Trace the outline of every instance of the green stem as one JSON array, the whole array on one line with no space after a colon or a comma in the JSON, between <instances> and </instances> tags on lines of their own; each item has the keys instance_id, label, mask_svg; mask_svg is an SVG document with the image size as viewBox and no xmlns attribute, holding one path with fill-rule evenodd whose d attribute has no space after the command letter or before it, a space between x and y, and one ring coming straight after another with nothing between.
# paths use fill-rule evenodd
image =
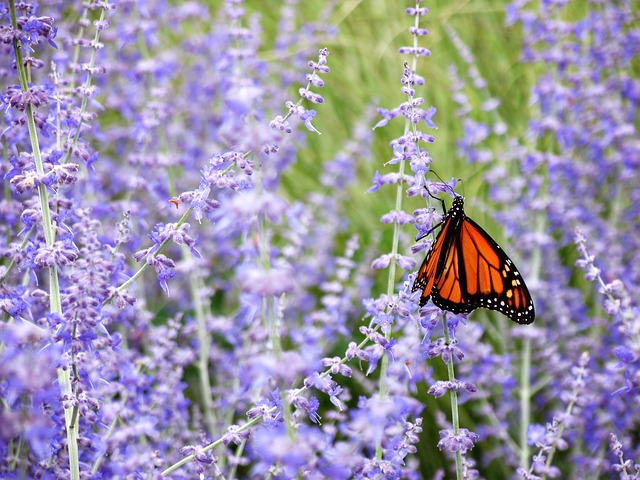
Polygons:
<instances>
[{"instance_id":1,"label":"green stem","mask_svg":"<svg viewBox=\"0 0 640 480\"><path fill-rule=\"evenodd\" d=\"M459 435L459 412L457 395L457 391L451 388L450 394L452 417L452 424L454 436ZM458 480L462 480L463 476L462 465L462 455L459 448L456 452L455 460L456 464L456 475ZM453 356L451 356L447 364L448 378L450 382L455 382L456 378L454 369ZM447 345L451 344L450 335L446 316L443 316L443 325L445 341Z\"/></svg>"},{"instance_id":2,"label":"green stem","mask_svg":"<svg viewBox=\"0 0 640 480\"><path fill-rule=\"evenodd\" d=\"M388 274L387 289L386 294L388 298L392 297L395 291L397 263L397 256L399 249L400 225L396 222L394 222L390 264ZM402 211L404 192L404 180L405 160L400 160L398 170L399 180L396 186L396 190L395 211ZM379 397L382 399L386 397L388 393L388 388L385 382L390 360L385 354L381 359L379 386ZM415 133L418 127L406 118L404 130L405 136L411 129ZM376 452L375 456L376 460L381 460L383 453L381 439L376 446ZM417 67L417 57L413 56L411 68L414 72ZM418 48L418 37L413 36L414 48ZM385 333L385 340L391 339L391 329ZM419 17L417 15L414 22L416 29L419 25ZM409 104L413 98L409 95ZM415 151L419 150L418 144Z\"/></svg>"},{"instance_id":3,"label":"green stem","mask_svg":"<svg viewBox=\"0 0 640 480\"><path fill-rule=\"evenodd\" d=\"M74 50L74 55L72 65L78 65L80 54L81 49L80 44L80 40L84 39L85 28L84 26L88 20L88 7L83 10L82 18L77 22L80 26L76 40L76 46ZM75 87L75 76L76 72L75 69L71 69L71 74L70 83L71 87Z\"/></svg>"},{"instance_id":4,"label":"green stem","mask_svg":"<svg viewBox=\"0 0 640 480\"><path fill-rule=\"evenodd\" d=\"M526 337L523 339L521 369L520 401L520 421L519 438L520 466L525 469L529 462L530 450L528 444L527 433L531 420L531 379L530 375L531 363L531 357L532 351L530 338Z\"/></svg>"},{"instance_id":5,"label":"green stem","mask_svg":"<svg viewBox=\"0 0 640 480\"><path fill-rule=\"evenodd\" d=\"M189 274L190 291L194 305L195 315L197 323L197 333L199 345L198 366L199 381L202 400L202 407L210 435L215 432L215 421L211 404L211 385L209 373L209 360L210 344L211 340L206 325L206 319L207 317L201 295L204 288L202 279L198 273ZM188 258L190 253L187 247L183 245L181 250L184 258Z\"/></svg>"},{"instance_id":6,"label":"green stem","mask_svg":"<svg viewBox=\"0 0 640 480\"><path fill-rule=\"evenodd\" d=\"M262 304L263 316L266 320L268 325L270 340L276 360L280 360L283 352L278 325L278 318L275 314L275 306L276 299L271 296L262 298ZM295 428L293 422L292 407L286 396L284 385L281 385L280 391L282 410L283 415L288 436L291 441L295 441ZM270 268L270 264L268 251L265 222L264 218L261 214L258 224L258 243L260 251L259 254L260 262L263 268Z\"/></svg>"},{"instance_id":7,"label":"green stem","mask_svg":"<svg viewBox=\"0 0 640 480\"><path fill-rule=\"evenodd\" d=\"M275 308L274 299L270 297L262 297L262 304L263 314L268 323L270 339L276 360L280 360L282 356L282 347L279 334L278 324L278 320L274 312ZM286 396L284 385L281 385L280 392L282 411L288 436L290 440L295 441L295 427L294 429L291 405Z\"/></svg>"},{"instance_id":8,"label":"green stem","mask_svg":"<svg viewBox=\"0 0 640 480\"><path fill-rule=\"evenodd\" d=\"M188 275L191 297L193 302L195 317L197 325L197 333L199 345L198 360L198 374L201 397L202 398L201 405L206 421L208 432L212 435L215 431L215 427L216 423L212 408L211 387L209 368L210 338L206 323L207 314L202 296L205 286L201 275L199 271L191 271ZM168 175L170 195L175 196L177 191L173 180L175 175ZM191 253L186 245L181 245L181 255L183 259L187 259L191 257ZM160 135L162 148L166 153L167 149L163 131Z\"/></svg>"},{"instance_id":9,"label":"green stem","mask_svg":"<svg viewBox=\"0 0 640 480\"><path fill-rule=\"evenodd\" d=\"M73 148L77 143L82 129L82 118L86 110L88 100L88 96L83 94L82 97L78 121L78 125L73 139L70 143L66 153L60 163L64 164L68 162L72 154ZM95 60L97 53L97 49L93 47L90 59L89 67L83 88L85 91L90 88L92 82L93 74L92 72L95 65ZM95 46L99 43L100 35L100 30L96 28L96 31L92 42ZM102 8L99 21L102 22L105 18L105 8ZM74 60L79 59L79 53L74 54Z\"/></svg>"},{"instance_id":10,"label":"green stem","mask_svg":"<svg viewBox=\"0 0 640 480\"><path fill-rule=\"evenodd\" d=\"M239 463L240 458L241 458L246 444L246 440L242 440L242 442L237 446L236 451L234 456L236 460L230 467L228 476L228 480L234 480L237 472L237 467Z\"/></svg>"},{"instance_id":11,"label":"green stem","mask_svg":"<svg viewBox=\"0 0 640 480\"><path fill-rule=\"evenodd\" d=\"M399 249L400 226L398 223L394 223L391 253L391 261L390 263L386 294L389 298L394 294L395 290L397 264L396 259ZM401 179L397 184L396 190L395 211L402 211L404 192L404 183ZM405 161L401 161L399 164L399 169L398 173L400 179L404 178ZM385 339L389 340L391 336L391 331L389 330L385 335ZM388 364L388 359L385 355L382 360L387 359ZM383 366L385 363L383 360Z\"/></svg>"},{"instance_id":12,"label":"green stem","mask_svg":"<svg viewBox=\"0 0 640 480\"><path fill-rule=\"evenodd\" d=\"M589 356L588 352L583 352L580 364L580 372L575 382L575 386L572 392L571 399L568 404L562 417L562 420L558 427L556 435L556 439L561 439L566 426L566 419L570 418L573 408L577 402L582 378L585 372L585 366L588 362ZM545 473L542 473L541 480L546 480L548 471L557 450L557 445L554 441L551 451L548 453L545 464Z\"/></svg>"},{"instance_id":13,"label":"green stem","mask_svg":"<svg viewBox=\"0 0 640 480\"><path fill-rule=\"evenodd\" d=\"M394 223L391 257L389 268L387 287L387 297L392 298L395 289L396 266L397 268L396 258L398 251L399 245L400 227L398 223ZM381 359L381 364L379 382L379 397L382 399L386 397L388 393L388 389L386 383L386 378L390 360L387 355L383 355ZM396 197L395 210L399 212L402 208L403 192L403 182L399 180L396 190ZM381 460L383 453L381 439L376 446L376 460ZM404 175L404 161L400 161L399 170L399 178L402 179ZM385 337L388 341L391 336L391 328L385 333Z\"/></svg>"},{"instance_id":14,"label":"green stem","mask_svg":"<svg viewBox=\"0 0 640 480\"><path fill-rule=\"evenodd\" d=\"M489 403L486 398L480 400L482 407L482 411L487 414L487 418L491 426L496 427L496 429L501 429L505 435L499 438L500 441L504 441L514 454L520 456L520 448L513 437L510 434L508 430L502 430L501 427L502 422L498 417L495 412L495 408L491 405Z\"/></svg>"},{"instance_id":15,"label":"green stem","mask_svg":"<svg viewBox=\"0 0 640 480\"><path fill-rule=\"evenodd\" d=\"M532 346L530 337L526 336L523 340L522 353L522 360L520 366L520 408L521 412L519 433L520 461L520 466L525 470L529 463L530 450L528 444L527 433L531 420L531 400L533 395L531 383ZM532 273L531 280L534 284L538 283L541 267L541 252L539 246L534 249L532 256ZM537 228L538 232L544 231L545 226L545 222L543 218L539 217L537 223Z\"/></svg>"},{"instance_id":16,"label":"green stem","mask_svg":"<svg viewBox=\"0 0 640 480\"><path fill-rule=\"evenodd\" d=\"M3 134L1 141L2 141L3 159L5 165L9 165L9 150L8 146L7 137ZM4 198L7 205L9 205L11 200L11 190L9 182L5 181L3 182L4 186ZM9 245L11 242L11 231L8 227L6 230L5 245ZM0 115L0 131L4 131L6 126L5 119L5 115Z\"/></svg>"},{"instance_id":17,"label":"green stem","mask_svg":"<svg viewBox=\"0 0 640 480\"><path fill-rule=\"evenodd\" d=\"M101 441L106 444L107 441L114 432L117 423L120 418L119 414L117 414L108 427ZM106 455L106 452L105 455L101 455L97 457L91 469L91 473L94 474L98 471L99 467ZM121 403L122 405L126 405L129 396L129 392L125 390Z\"/></svg>"},{"instance_id":18,"label":"green stem","mask_svg":"<svg viewBox=\"0 0 640 480\"><path fill-rule=\"evenodd\" d=\"M65 422L67 435L70 476L72 480L79 480L79 462L77 438L77 424L72 421L72 409L65 409ZM55 241L55 229L53 224L50 210L48 193L44 184L38 184L38 192L42 214L42 222L46 245L51 248ZM44 170L32 106L28 104L25 111L30 140L36 169L39 175L44 175ZM62 315L59 280L56 265L49 268L50 302L50 313ZM22 47L17 38L13 37L13 44L20 83L24 92L28 91L27 75L22 54ZM69 368L58 368L57 372L60 389L63 397L72 396L71 378ZM18 31L15 4L15 0L9 0L10 15L13 28Z\"/></svg>"}]
</instances>

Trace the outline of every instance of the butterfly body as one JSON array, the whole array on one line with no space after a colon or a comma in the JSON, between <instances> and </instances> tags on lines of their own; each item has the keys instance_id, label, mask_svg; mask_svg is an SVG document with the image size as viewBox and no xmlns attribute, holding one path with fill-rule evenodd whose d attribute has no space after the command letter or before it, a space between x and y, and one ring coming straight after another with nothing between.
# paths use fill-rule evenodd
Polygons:
<instances>
[{"instance_id":1,"label":"butterfly body","mask_svg":"<svg viewBox=\"0 0 640 480\"><path fill-rule=\"evenodd\" d=\"M531 296L516 266L497 243L474 221L465 214L463 197L457 196L443 218L442 226L417 275L412 291L422 290L420 305L425 305L430 298L437 307L455 313L468 313L477 308L485 308L498 311L520 324L531 324L536 316Z\"/></svg>"}]
</instances>

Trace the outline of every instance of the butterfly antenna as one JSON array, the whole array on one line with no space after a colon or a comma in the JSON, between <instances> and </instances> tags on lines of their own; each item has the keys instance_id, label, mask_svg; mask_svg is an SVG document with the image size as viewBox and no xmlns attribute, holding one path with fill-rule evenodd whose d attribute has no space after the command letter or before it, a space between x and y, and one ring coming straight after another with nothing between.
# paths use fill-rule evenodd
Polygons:
<instances>
[{"instance_id":1,"label":"butterfly antenna","mask_svg":"<svg viewBox=\"0 0 640 480\"><path fill-rule=\"evenodd\" d=\"M442 184L442 185L446 186L453 196L457 196L454 190L439 176L435 170L429 168L429 172L433 173L436 177ZM427 190L429 194L429 195L435 198L431 193ZM462 182L462 179L458 178L457 180L461 182Z\"/></svg>"},{"instance_id":2,"label":"butterfly antenna","mask_svg":"<svg viewBox=\"0 0 640 480\"><path fill-rule=\"evenodd\" d=\"M435 170L431 169L429 169L429 172L434 174L443 184L446 183L437 173Z\"/></svg>"}]
</instances>

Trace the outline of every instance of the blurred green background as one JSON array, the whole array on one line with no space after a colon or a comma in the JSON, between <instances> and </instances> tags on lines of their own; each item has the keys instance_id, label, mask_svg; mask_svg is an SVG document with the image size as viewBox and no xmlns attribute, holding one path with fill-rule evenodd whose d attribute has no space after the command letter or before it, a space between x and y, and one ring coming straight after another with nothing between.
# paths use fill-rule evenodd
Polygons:
<instances>
[{"instance_id":1,"label":"blurred green background","mask_svg":"<svg viewBox=\"0 0 640 480\"><path fill-rule=\"evenodd\" d=\"M455 65L461 78L467 82L465 92L473 109L472 118L491 124L499 117L508 127L508 135L519 139L525 135L530 115L529 94L537 76L530 65L520 63L522 32L519 24L508 28L504 23L507 1L433 0L421 4L429 9L429 14L421 19L421 27L429 29L429 35L420 39L420 45L431 50L431 57L419 59L417 72L425 78L425 85L418 88L416 96L425 98L422 108L437 107L434 121L439 129L431 130L422 123L418 128L436 137L435 143L424 146L434 160L432 167L445 181L454 176L464 181L457 190L469 198L464 209L500 242L503 238L501 230L486 212L487 192L482 173L492 164L474 164L459 156L457 143L464 135L461 118L456 113L458 107L453 100L449 67ZM327 61L332 72L323 76L325 87L315 90L325 98L323 105L307 106L318 111L313 124L323 135L305 132L308 146L299 150L297 162L284 177L285 195L291 200L306 201L309 192L322 190L319 179L325 161L332 160L350 138L354 127L371 108L395 108L407 98L400 90L403 63L412 59L398 53L398 47L412 45L413 37L407 32L414 19L405 13L405 8L416 5L410 0L346 0L336 2L328 21L337 27L337 34L314 48L328 47L330 54ZM358 164L357 175L348 191L348 224L345 238L356 232L365 248L374 246L379 256L391 249L392 226L379 223L380 216L394 208L396 188L384 187L374 194L366 194L376 170L382 174L399 171L397 165L384 165L393 155L388 142L404 133L404 118L398 118L373 132L370 158ZM429 400L423 413L425 427L418 454L423 478L431 478L439 468L450 469L450 462L437 448L437 411L450 415L449 396L435 399L427 395L425 386L416 397ZM272 50L284 1L280 0L246 0L245 5L249 13L260 15L263 32L263 59L284 63L288 60ZM448 26L454 30L474 56L480 75L487 83L486 92L475 90L467 75L468 67L446 30ZM300 0L297 11L306 13L295 20L299 24L319 21L329 5L328 1ZM510 475L495 461L483 472L488 478L506 478ZM487 98L487 93L501 102L499 108L493 113L480 112L479 107ZM411 256L409 248L415 233L414 227L406 226L400 253ZM491 135L481 146L500 153L508 146ZM472 418L473 413L462 407L460 423L472 429L479 419ZM373 292L385 292L387 274L386 270L377 273ZM410 212L425 205L421 197L404 200L404 210ZM446 378L446 369L439 363L433 365L435 378ZM296 100L299 84L291 85L291 98ZM371 128L382 118L376 113L369 124ZM418 265L423 259L423 253L414 256ZM349 384L356 399L358 386ZM299 73L301 84L306 70Z\"/></svg>"},{"instance_id":2,"label":"blurred green background","mask_svg":"<svg viewBox=\"0 0 640 480\"><path fill-rule=\"evenodd\" d=\"M481 76L486 82L489 95L500 100L500 108L490 114L476 110L487 97L468 84L465 92L474 110L473 119L491 124L497 113L508 127L510 136L521 137L527 127L529 112L528 97L535 75L530 66L519 63L521 44L520 26L506 27L505 22L506 1L433 0L421 4L429 9L429 14L422 18L421 26L429 30L429 35L420 39L420 45L431 50L431 57L419 59L417 72L425 78L425 85L416 91L425 101L422 108L437 107L434 120L439 129L431 131L422 123L419 128L435 136L435 143L425 146L434 161L432 167L445 181L454 176L464 181L459 191L470 198L466 205L467 213L473 217L500 241L501 235L483 208L476 208L487 199L481 176L488 165L473 164L458 156L456 143L464 134L452 97L451 82L448 71L451 65L457 66L459 76L465 80L468 68L447 32L447 25L453 29L473 54ZM351 135L354 125L370 107L394 108L407 99L400 91L403 62L411 59L398 53L398 47L412 45L413 37L407 32L414 19L404 12L414 2L391 0L345 0L336 3L329 22L337 26L337 34L318 47L328 47L331 72L324 76L325 87L318 90L325 98L324 104L313 107L318 111L314 124L323 135L307 134L309 147L302 149L297 161L283 182L291 199L304 199L309 191L317 190L319 173L324 162L333 158ZM377 243L380 232L389 247L392 227L379 224L379 217L394 207L395 188L386 187L373 194L365 194L377 169L382 174L397 171L397 165L383 165L393 156L389 142L403 133L404 118L397 118L384 127L373 131L372 157L358 165L357 177L349 193L349 231L359 233L362 244ZM283 4L282 0L248 0L245 4L249 12L259 14L262 20L265 58L269 59ZM319 21L329 2L319 1L299 2L299 10L305 12L304 18L296 18L297 22ZM409 212L425 205L420 198L405 201L404 209ZM500 151L507 147L490 138L481 147ZM375 113L371 128L382 117ZM297 84L292 90L292 99L297 95ZM414 230L410 227L405 231L413 236ZM279 57L273 61L287 61Z\"/></svg>"}]
</instances>

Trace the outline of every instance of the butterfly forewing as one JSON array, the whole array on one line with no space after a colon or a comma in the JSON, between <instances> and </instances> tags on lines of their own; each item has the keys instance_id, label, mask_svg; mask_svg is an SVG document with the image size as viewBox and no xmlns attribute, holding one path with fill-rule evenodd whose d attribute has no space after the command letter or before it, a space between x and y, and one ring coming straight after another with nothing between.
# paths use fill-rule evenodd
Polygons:
<instances>
[{"instance_id":1,"label":"butterfly forewing","mask_svg":"<svg viewBox=\"0 0 640 480\"><path fill-rule=\"evenodd\" d=\"M504 314L517 323L527 324L533 322L535 315L532 298L517 268L496 242L476 223L464 214L462 197L456 197L451 208L444 217L443 226L420 269L412 290L423 289L420 305L424 305L430 297L435 305L453 313L467 313L480 307L496 310Z\"/></svg>"},{"instance_id":2,"label":"butterfly forewing","mask_svg":"<svg viewBox=\"0 0 640 480\"><path fill-rule=\"evenodd\" d=\"M462 288L463 284L460 279L462 273L459 252L459 246L455 241L449 249L443 264L444 267L439 278L435 283L432 289L432 300L435 305L442 309L455 313L467 313L471 311L476 307L468 303L465 298Z\"/></svg>"},{"instance_id":3,"label":"butterfly forewing","mask_svg":"<svg viewBox=\"0 0 640 480\"><path fill-rule=\"evenodd\" d=\"M450 219L445 216L442 227L435 241L432 245L423 263L422 264L412 288L412 292L422 289L422 293L420 301L421 306L425 305L429 299L436 278L436 274L440 260L440 255L443 250L444 243L451 225Z\"/></svg>"},{"instance_id":4,"label":"butterfly forewing","mask_svg":"<svg viewBox=\"0 0 640 480\"><path fill-rule=\"evenodd\" d=\"M477 307L487 308L499 311L518 323L530 324L535 317L533 302L529 292L519 272L512 261L495 241L476 223L471 219L467 217L461 226L460 237L462 246L461 253L464 259L464 279L462 283L466 286L464 296L466 302Z\"/></svg>"}]
</instances>

